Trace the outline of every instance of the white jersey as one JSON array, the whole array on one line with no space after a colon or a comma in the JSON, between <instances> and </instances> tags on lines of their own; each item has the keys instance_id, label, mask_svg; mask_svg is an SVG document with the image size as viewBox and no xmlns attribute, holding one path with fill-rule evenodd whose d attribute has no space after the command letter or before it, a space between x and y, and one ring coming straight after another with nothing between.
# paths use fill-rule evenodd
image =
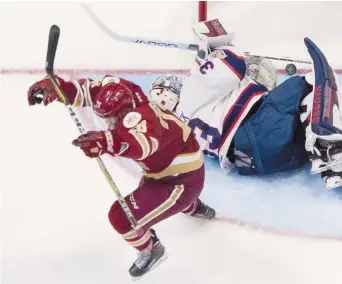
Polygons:
<instances>
[{"instance_id":1,"label":"white jersey","mask_svg":"<svg viewBox=\"0 0 342 284\"><path fill-rule=\"evenodd\" d=\"M227 46L217 48L211 53L207 59L203 60L196 58L196 63L184 80L179 103L176 110L178 116L192 128L197 137L201 147L205 154L210 156L219 157L222 165L222 158L225 158L232 141L234 135L239 126L248 113L251 108L267 91L265 87L257 84L245 75L246 71L245 57L235 47Z\"/></svg>"}]
</instances>

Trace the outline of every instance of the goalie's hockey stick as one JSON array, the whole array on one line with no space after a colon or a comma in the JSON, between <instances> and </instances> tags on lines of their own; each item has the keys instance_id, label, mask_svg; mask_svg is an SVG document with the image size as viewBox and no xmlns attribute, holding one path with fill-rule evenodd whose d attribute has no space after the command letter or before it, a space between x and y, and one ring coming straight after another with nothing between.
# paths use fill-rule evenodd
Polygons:
<instances>
[{"instance_id":1,"label":"goalie's hockey stick","mask_svg":"<svg viewBox=\"0 0 342 284\"><path fill-rule=\"evenodd\" d=\"M78 118L71 105L60 86L54 74L54 63L60 32L59 26L52 25L50 29L47 54L45 68L47 74L60 98L63 102L69 114L78 128L81 134L85 134L86 131L81 122ZM132 213L125 200L122 196L118 188L100 157L99 156L96 160L115 194L123 210L131 224L133 228L137 230L138 225Z\"/></svg>"},{"instance_id":2,"label":"goalie's hockey stick","mask_svg":"<svg viewBox=\"0 0 342 284\"><path fill-rule=\"evenodd\" d=\"M87 14L95 23L100 29L112 38L118 41L133 43L154 46L173 48L177 48L179 49L197 51L198 49L198 45L191 43L184 43L169 41L159 40L137 37L124 36L114 32L104 24L102 20L96 15L88 5L81 3L81 5ZM312 64L310 61L293 59L285 57L274 57L258 55L255 55L249 52L244 52L246 55L273 60L292 62L308 64Z\"/></svg>"},{"instance_id":3,"label":"goalie's hockey stick","mask_svg":"<svg viewBox=\"0 0 342 284\"><path fill-rule=\"evenodd\" d=\"M98 26L107 34L111 37L119 41L140 44L157 46L164 47L175 48L189 50L198 50L198 46L195 44L189 44L170 41L163 41L152 39L137 37L135 37L123 36L119 34L114 32L105 25L99 18L91 9L90 7L83 3L81 3L81 5L89 16L96 24Z\"/></svg>"}]
</instances>

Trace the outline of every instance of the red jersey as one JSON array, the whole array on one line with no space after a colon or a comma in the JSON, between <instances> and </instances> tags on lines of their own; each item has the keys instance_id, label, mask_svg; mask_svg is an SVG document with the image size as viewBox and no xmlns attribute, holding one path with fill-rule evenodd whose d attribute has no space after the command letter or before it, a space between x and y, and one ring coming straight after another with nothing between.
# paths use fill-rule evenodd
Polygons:
<instances>
[{"instance_id":1,"label":"red jersey","mask_svg":"<svg viewBox=\"0 0 342 284\"><path fill-rule=\"evenodd\" d=\"M138 162L145 172L145 176L157 179L173 175L187 173L199 169L203 164L203 156L198 143L190 127L185 124L172 113L168 111L161 110L157 105L149 102L146 96L138 85L118 77L107 76L100 80L94 81L87 79L83 79L72 82L68 82L60 81L61 85L73 106L91 106L96 95L107 83L118 81L133 91L136 108L135 108L124 117L112 132L114 139L114 154L129 158Z\"/></svg>"},{"instance_id":2,"label":"red jersey","mask_svg":"<svg viewBox=\"0 0 342 284\"><path fill-rule=\"evenodd\" d=\"M145 176L158 179L168 176L186 173L199 169L203 164L202 152L196 139L190 128L182 122L174 115L167 111L162 111L156 104L150 103L139 106L125 116L124 118L112 132L114 135L114 153L118 155L136 160L145 171Z\"/></svg>"}]
</instances>

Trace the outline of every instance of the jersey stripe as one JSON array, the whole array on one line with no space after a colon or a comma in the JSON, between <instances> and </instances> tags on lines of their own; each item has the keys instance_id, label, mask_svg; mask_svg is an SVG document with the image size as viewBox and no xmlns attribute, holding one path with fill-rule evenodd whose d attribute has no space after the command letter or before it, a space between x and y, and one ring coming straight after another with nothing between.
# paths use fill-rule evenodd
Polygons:
<instances>
[{"instance_id":1,"label":"jersey stripe","mask_svg":"<svg viewBox=\"0 0 342 284\"><path fill-rule=\"evenodd\" d=\"M174 205L178 200L181 196L184 191L184 185L180 184L182 185L175 185L174 189L171 194L170 197L161 204L138 221L138 227L142 227L169 209L174 206Z\"/></svg>"},{"instance_id":2,"label":"jersey stripe","mask_svg":"<svg viewBox=\"0 0 342 284\"><path fill-rule=\"evenodd\" d=\"M150 178L159 179L169 176L178 174L182 174L190 172L199 169L203 164L203 157L202 152L203 151L199 150L197 152L177 155L169 166L160 172L156 173L145 173L145 176Z\"/></svg>"},{"instance_id":3,"label":"jersey stripe","mask_svg":"<svg viewBox=\"0 0 342 284\"><path fill-rule=\"evenodd\" d=\"M246 70L246 66L245 59L243 56L239 56L230 50L229 49L225 49L222 51L224 51L226 55L225 57L221 59L222 62L229 67L240 80L241 82L245 76Z\"/></svg>"},{"instance_id":4,"label":"jersey stripe","mask_svg":"<svg viewBox=\"0 0 342 284\"><path fill-rule=\"evenodd\" d=\"M250 82L242 92L234 104L229 110L226 116L223 121L222 134L223 138L219 147L219 151L227 139L230 134L234 134L236 130L232 131L237 124L241 117L245 113L246 108L250 109L252 107L248 105L252 99L258 96L260 97L268 90L264 86L255 84ZM248 113L246 112L244 116Z\"/></svg>"},{"instance_id":5,"label":"jersey stripe","mask_svg":"<svg viewBox=\"0 0 342 284\"><path fill-rule=\"evenodd\" d=\"M153 137L150 137L151 141L152 147L151 155L156 152L159 146L158 140Z\"/></svg>"},{"instance_id":6,"label":"jersey stripe","mask_svg":"<svg viewBox=\"0 0 342 284\"><path fill-rule=\"evenodd\" d=\"M143 155L139 158L136 159L138 160L142 160L146 158L150 155L150 151L151 151L149 143L145 135L141 133L136 132L134 129L130 129L129 132L137 141L141 148L142 154Z\"/></svg>"}]
</instances>

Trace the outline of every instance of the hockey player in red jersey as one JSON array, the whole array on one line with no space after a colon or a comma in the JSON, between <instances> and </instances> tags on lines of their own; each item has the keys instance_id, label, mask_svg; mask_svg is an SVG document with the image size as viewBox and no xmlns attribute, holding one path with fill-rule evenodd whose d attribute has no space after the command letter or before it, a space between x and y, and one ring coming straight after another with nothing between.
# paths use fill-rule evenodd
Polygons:
<instances>
[{"instance_id":1,"label":"hockey player in red jersey","mask_svg":"<svg viewBox=\"0 0 342 284\"><path fill-rule=\"evenodd\" d=\"M182 212L192 216L207 219L215 218L215 211L201 202L198 198L203 188L204 182L204 167L202 153L191 129L170 112L161 110L156 104L149 102L140 87L122 78L108 76L95 82L89 79L83 79L71 82L58 78L60 86L73 106L79 107L92 105L95 113L108 122L108 131L91 131L79 137L73 141L73 145L81 148L87 156L93 158L104 154L117 155L132 159L140 165L144 172L138 188L125 198L128 205L137 221L139 230L133 230L118 201L114 202L109 212L109 220L116 231L131 245L139 251L139 256L129 270L130 274L134 277L140 277L165 258L165 251L151 226L177 213ZM30 105L41 104L47 105L60 98L47 77L31 86L28 92L28 101Z\"/></svg>"}]
</instances>

